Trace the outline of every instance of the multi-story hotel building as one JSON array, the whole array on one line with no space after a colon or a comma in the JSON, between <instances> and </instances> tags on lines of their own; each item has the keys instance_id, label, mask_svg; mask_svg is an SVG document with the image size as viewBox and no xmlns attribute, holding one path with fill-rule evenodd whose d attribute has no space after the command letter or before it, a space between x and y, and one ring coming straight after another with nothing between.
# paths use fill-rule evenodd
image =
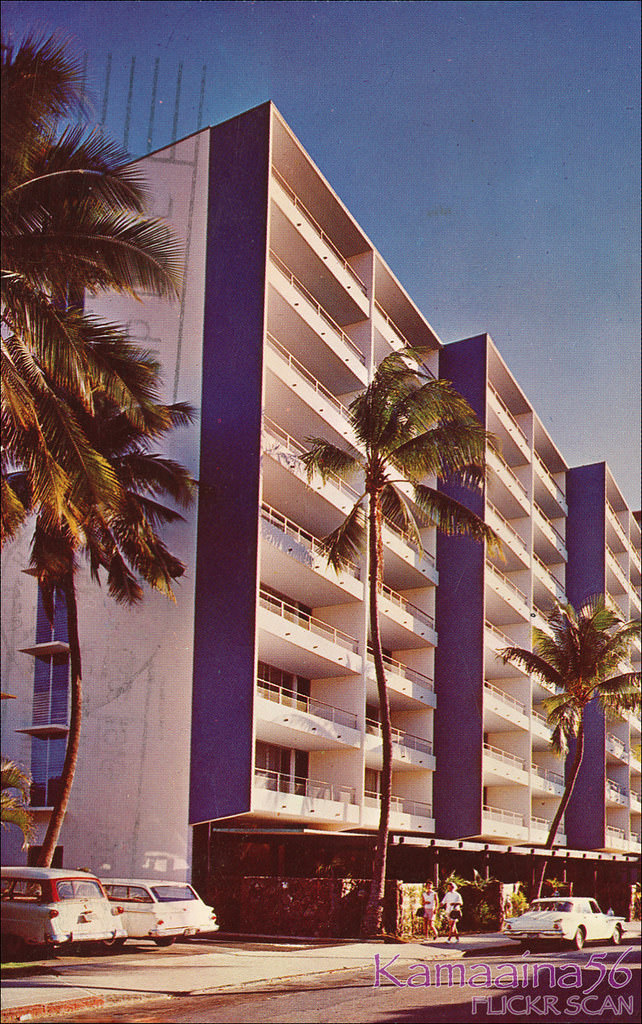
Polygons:
<instances>
[{"instance_id":1,"label":"multi-story hotel building","mask_svg":"<svg viewBox=\"0 0 642 1024\"><path fill-rule=\"evenodd\" d=\"M87 865L106 874L190 873L192 826L271 833L276 830L374 833L378 822L381 745L376 687L368 643L367 556L338 575L326 562L319 541L341 522L357 497L359 482L308 480L299 459L311 436L354 443L345 410L385 355L408 344L426 350L429 369L453 381L500 443L489 456L489 479L477 507L503 540L505 560L487 557L479 545L440 538L426 528L421 551L392 526L386 526L381 621L394 733L391 829L401 835L479 838L504 843L542 843L562 790L562 767L552 754L541 702L548 692L514 668L503 667L495 652L510 642L528 645L532 623L542 624L552 600L566 596L567 536L566 464L487 335L445 346L270 103L140 160L154 199L153 213L167 218L186 243L183 293L175 306L152 299L141 305L108 296L91 306L99 314L128 324L131 335L158 350L166 371L168 397L191 401L199 410L199 422L172 437L170 451L200 479L198 509L169 531L168 544L188 565L174 604L152 594L136 612L125 612L81 575L81 632L86 700L79 766L61 839L66 864ZM28 535L5 550L3 684L15 696L5 714L3 748L32 770L39 828L45 825L67 731L66 641L62 608L53 632L37 610L36 581L21 571L28 563ZM619 514L631 574L633 523ZM622 724L608 731L630 743ZM626 564L612 540L615 562Z\"/></svg>"}]
</instances>

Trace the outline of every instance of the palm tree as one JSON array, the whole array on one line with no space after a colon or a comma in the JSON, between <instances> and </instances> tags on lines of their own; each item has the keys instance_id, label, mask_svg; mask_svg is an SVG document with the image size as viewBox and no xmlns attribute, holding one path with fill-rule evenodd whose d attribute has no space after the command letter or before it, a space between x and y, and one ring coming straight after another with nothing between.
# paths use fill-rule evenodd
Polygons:
<instances>
[{"instance_id":1,"label":"palm tree","mask_svg":"<svg viewBox=\"0 0 642 1024\"><path fill-rule=\"evenodd\" d=\"M192 409L181 403L165 406L159 404L145 426L136 427L120 408L103 397L96 400L95 414L91 416L78 407L74 412L90 444L110 465L125 499L114 507L94 503L77 508L83 524L81 533L73 532L63 523L57 530L37 516L31 552L31 568L37 576L46 612L52 621L55 592L64 595L68 632L70 675L70 718L65 759L56 798L39 857L40 866L50 866L68 805L79 753L83 698L81 651L76 586L79 557L84 556L88 561L92 579L100 584L101 572L106 575L109 594L118 602L131 606L144 596L141 581L173 599L172 583L182 575L185 567L166 547L157 532L161 525L181 520L180 514L158 499L167 497L184 507L190 504L196 486L188 471L177 463L152 451L153 445L171 429L185 425L192 420Z\"/></svg>"},{"instance_id":2,"label":"palm tree","mask_svg":"<svg viewBox=\"0 0 642 1024\"><path fill-rule=\"evenodd\" d=\"M33 836L33 825L32 816L27 806L29 799L31 780L15 761L2 756L1 769L1 782L0 805L2 826L7 827L12 824L17 826L22 831L24 839L23 848Z\"/></svg>"},{"instance_id":3,"label":"palm tree","mask_svg":"<svg viewBox=\"0 0 642 1024\"><path fill-rule=\"evenodd\" d=\"M64 523L74 532L74 508L67 499L70 485L85 502L101 498L114 502L119 495L116 481L106 461L89 445L72 410L60 399L59 387L66 390L90 413L96 395L104 392L135 416L145 391L122 376L124 335L120 329L82 313L82 296L108 289L137 296L144 292L166 297L177 294L180 253L165 224L144 216L146 190L136 170L125 162L128 156L99 132L76 127L60 128L61 121L85 114L81 63L70 56L64 43L53 36L41 42L29 37L16 48L2 42L2 252L2 537L13 537L26 516L9 474L18 467L29 474L31 496L53 526Z\"/></svg>"},{"instance_id":4,"label":"palm tree","mask_svg":"<svg viewBox=\"0 0 642 1024\"><path fill-rule=\"evenodd\" d=\"M590 703L597 701L605 713L620 713L640 708L640 672L622 671L622 664L627 660L631 642L640 632L640 622L625 621L607 606L603 596L599 595L587 600L577 613L570 604L557 604L547 617L548 631L533 628L533 651L517 647L508 647L499 652L504 664L509 662L558 689L558 693L543 701L552 730L552 747L560 757L569 751L569 739L575 738L575 751L558 809L552 821L545 847L548 851L553 848L559 825L567 807L582 763L584 751L584 715ZM539 878L537 896L541 894L547 863L545 859Z\"/></svg>"},{"instance_id":5,"label":"palm tree","mask_svg":"<svg viewBox=\"0 0 642 1024\"><path fill-rule=\"evenodd\" d=\"M467 487L478 488L483 480L485 449L489 438L464 398L446 381L434 379L421 362L418 353L407 350L387 356L379 366L370 385L349 406L349 420L356 444L341 449L322 438L310 438L311 449L302 456L309 478L318 472L323 480L334 474L342 478L361 474L363 491L344 521L324 541L330 565L337 571L355 558L367 539L369 562L369 623L379 700L382 742L381 809L374 859L371 890L362 925L364 936L380 934L382 926L392 775L392 741L389 705L379 623L378 600L382 586L384 562L382 527L385 518L405 530L422 549L418 523L431 524L450 534L464 534L498 549L500 543L492 530L464 505L422 482L425 477L455 478ZM407 498L405 485L410 485L411 500Z\"/></svg>"}]
</instances>

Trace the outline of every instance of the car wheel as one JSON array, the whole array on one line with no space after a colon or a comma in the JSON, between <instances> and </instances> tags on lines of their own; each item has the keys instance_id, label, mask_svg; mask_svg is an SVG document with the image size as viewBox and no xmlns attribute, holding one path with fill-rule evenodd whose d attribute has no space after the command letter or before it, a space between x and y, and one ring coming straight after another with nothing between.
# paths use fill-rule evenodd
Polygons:
<instances>
[{"instance_id":1,"label":"car wheel","mask_svg":"<svg viewBox=\"0 0 642 1024\"><path fill-rule=\"evenodd\" d=\"M166 936L168 937L156 938L154 940L155 944L159 947L168 947L172 945L176 940L176 936Z\"/></svg>"},{"instance_id":2,"label":"car wheel","mask_svg":"<svg viewBox=\"0 0 642 1024\"><path fill-rule=\"evenodd\" d=\"M586 934L583 928L580 927L575 934L573 941L574 946L578 950L582 950L584 947L586 939Z\"/></svg>"},{"instance_id":3,"label":"car wheel","mask_svg":"<svg viewBox=\"0 0 642 1024\"><path fill-rule=\"evenodd\" d=\"M622 940L622 929L620 925L616 925L613 932L611 939L612 943L617 946L621 944Z\"/></svg>"},{"instance_id":4,"label":"car wheel","mask_svg":"<svg viewBox=\"0 0 642 1024\"><path fill-rule=\"evenodd\" d=\"M106 939L101 942L102 949L106 952L116 952L123 948L126 941L122 936L118 938Z\"/></svg>"}]
</instances>

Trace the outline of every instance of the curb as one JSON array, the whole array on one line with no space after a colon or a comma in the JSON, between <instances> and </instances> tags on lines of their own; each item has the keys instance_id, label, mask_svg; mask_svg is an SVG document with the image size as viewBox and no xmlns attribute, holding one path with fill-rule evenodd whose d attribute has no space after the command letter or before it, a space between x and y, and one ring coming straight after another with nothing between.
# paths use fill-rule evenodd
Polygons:
<instances>
[{"instance_id":1,"label":"curb","mask_svg":"<svg viewBox=\"0 0 642 1024\"><path fill-rule=\"evenodd\" d=\"M106 1006L115 1007L140 1002L149 1002L151 997L160 1000L168 998L161 994L146 993L142 995L134 994L123 996L96 996L78 997L74 999L52 1001L19 1006L8 1008L0 1013L0 1024L16 1024L21 1021L40 1020L55 1017L61 1013L69 1014L86 1010L102 1008Z\"/></svg>"}]
</instances>

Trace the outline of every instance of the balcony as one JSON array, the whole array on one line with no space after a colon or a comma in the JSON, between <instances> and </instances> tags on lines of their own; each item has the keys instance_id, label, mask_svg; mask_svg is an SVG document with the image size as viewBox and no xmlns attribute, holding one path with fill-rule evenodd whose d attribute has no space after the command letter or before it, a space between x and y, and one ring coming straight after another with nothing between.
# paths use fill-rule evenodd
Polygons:
<instances>
[{"instance_id":1,"label":"balcony","mask_svg":"<svg viewBox=\"0 0 642 1024\"><path fill-rule=\"evenodd\" d=\"M511 524L491 502L487 500L486 507L486 521L497 533L504 545L505 553L508 559L507 549L515 555L523 567L529 565L530 557L527 545Z\"/></svg>"},{"instance_id":2,"label":"balcony","mask_svg":"<svg viewBox=\"0 0 642 1024\"><path fill-rule=\"evenodd\" d=\"M605 831L605 845L607 849L612 849L627 852L629 849L629 842L625 833L622 829L607 825Z\"/></svg>"},{"instance_id":3,"label":"balcony","mask_svg":"<svg viewBox=\"0 0 642 1024\"><path fill-rule=\"evenodd\" d=\"M269 331L266 335L266 365L273 376L269 391L271 403L277 409L287 409L290 420L287 424L298 434L321 433L323 427L330 427L334 433L334 443L341 444L346 439L354 446L353 432L350 426L348 408L324 385ZM316 425L314 421L317 416L320 422Z\"/></svg>"},{"instance_id":4,"label":"balcony","mask_svg":"<svg viewBox=\"0 0 642 1024\"><path fill-rule=\"evenodd\" d=\"M622 762L628 763L628 750L625 743L613 734L609 733L606 736L606 751Z\"/></svg>"},{"instance_id":5,"label":"balcony","mask_svg":"<svg viewBox=\"0 0 642 1024\"><path fill-rule=\"evenodd\" d=\"M532 779L532 788L537 791L551 794L557 796L561 796L564 791L564 779L562 775L553 771L544 768L533 762L532 767L533 778Z\"/></svg>"},{"instance_id":6,"label":"balcony","mask_svg":"<svg viewBox=\"0 0 642 1024\"><path fill-rule=\"evenodd\" d=\"M487 465L494 472L489 481L489 493L493 504L502 510L502 514L506 514L508 518L522 517L530 512L530 501L527 490L510 467L493 449L488 449L487 454Z\"/></svg>"},{"instance_id":7,"label":"balcony","mask_svg":"<svg viewBox=\"0 0 642 1024\"><path fill-rule=\"evenodd\" d=\"M607 804L625 806L629 806L629 790L608 778L606 780L606 800Z\"/></svg>"},{"instance_id":8,"label":"balcony","mask_svg":"<svg viewBox=\"0 0 642 1024\"><path fill-rule=\"evenodd\" d=\"M356 715L321 701L297 693L260 677L257 681L257 713L256 731L257 739L267 742L309 750L320 749L341 749L347 746L360 747L360 734Z\"/></svg>"},{"instance_id":9,"label":"balcony","mask_svg":"<svg viewBox=\"0 0 642 1024\"><path fill-rule=\"evenodd\" d=\"M319 539L264 502L261 509L262 539L270 548L262 547L261 568L263 581L281 592L287 591L291 597L321 607L344 602L361 600L363 596L360 567L350 562L338 573L329 564L325 551Z\"/></svg>"},{"instance_id":10,"label":"balcony","mask_svg":"<svg viewBox=\"0 0 642 1024\"><path fill-rule=\"evenodd\" d=\"M507 724L510 732L517 727L528 729L528 722L524 703L516 699L489 682L484 681L484 727L486 731L491 732L506 731Z\"/></svg>"},{"instance_id":11,"label":"balcony","mask_svg":"<svg viewBox=\"0 0 642 1024\"><path fill-rule=\"evenodd\" d=\"M528 836L523 815L510 811L487 805L483 805L482 835L492 838L498 838L518 840L527 840Z\"/></svg>"},{"instance_id":12,"label":"balcony","mask_svg":"<svg viewBox=\"0 0 642 1024\"><path fill-rule=\"evenodd\" d=\"M318 529L323 536L336 524L336 518L314 508L312 498L316 494L320 495L324 502L347 515L360 495L354 488L334 474L329 475L324 483L318 475L308 484L306 471L301 458L306 449L295 439L268 417L264 417L262 440L263 450L270 460L270 464L263 467L265 501L273 506L277 503L291 518L308 521L313 515L317 517L311 529ZM290 503L286 509L286 502Z\"/></svg>"},{"instance_id":13,"label":"balcony","mask_svg":"<svg viewBox=\"0 0 642 1024\"><path fill-rule=\"evenodd\" d=\"M392 727L393 763L395 770L410 766L435 771L435 761L432 751L432 741L397 728ZM369 767L381 768L382 748L382 735L380 723L376 719L366 718L366 741L367 763Z\"/></svg>"},{"instance_id":14,"label":"balcony","mask_svg":"<svg viewBox=\"0 0 642 1024\"><path fill-rule=\"evenodd\" d=\"M354 301L360 308L364 316L368 314L367 291L366 285L307 208L300 198L277 170L273 168L272 194L285 214L306 242L346 291L350 293Z\"/></svg>"},{"instance_id":15,"label":"balcony","mask_svg":"<svg viewBox=\"0 0 642 1024\"><path fill-rule=\"evenodd\" d=\"M488 384L488 406L494 413L506 432L515 449L524 457L526 461L530 461L530 444L528 439L511 412L495 388ZM493 430L492 425L488 428Z\"/></svg>"},{"instance_id":16,"label":"balcony","mask_svg":"<svg viewBox=\"0 0 642 1024\"><path fill-rule=\"evenodd\" d=\"M400 649L428 645L436 646L437 642L434 619L430 614L414 605L401 594L382 584L379 589L379 606L382 634L386 646L391 649Z\"/></svg>"},{"instance_id":17,"label":"balcony","mask_svg":"<svg viewBox=\"0 0 642 1024\"><path fill-rule=\"evenodd\" d=\"M259 623L262 657L273 663L283 665L290 671L308 678L317 678L361 672L361 659L358 654L360 644L355 638L317 618L301 611L289 603L261 590L259 596Z\"/></svg>"},{"instance_id":18,"label":"balcony","mask_svg":"<svg viewBox=\"0 0 642 1024\"><path fill-rule=\"evenodd\" d=\"M535 502L534 504L534 521L548 547L549 556L555 553L560 555L566 563L568 556L565 538L559 530L555 527L546 514ZM552 561L556 560L552 557Z\"/></svg>"},{"instance_id":19,"label":"balcony","mask_svg":"<svg viewBox=\"0 0 642 1024\"><path fill-rule=\"evenodd\" d=\"M67 641L54 640L38 643L23 649L19 649L19 653L24 653L42 659L69 654L69 645Z\"/></svg>"},{"instance_id":20,"label":"balcony","mask_svg":"<svg viewBox=\"0 0 642 1024\"><path fill-rule=\"evenodd\" d=\"M327 827L352 827L359 822L354 788L301 777L296 777L263 769L255 769L252 799L252 810L259 813L306 822L325 822Z\"/></svg>"},{"instance_id":21,"label":"balcony","mask_svg":"<svg viewBox=\"0 0 642 1024\"><path fill-rule=\"evenodd\" d=\"M610 547L606 544L607 562L607 570L610 570L620 586L619 591L616 587L610 586L607 581L608 589L616 593L626 593L629 588L629 583L627 575L620 565L615 554Z\"/></svg>"},{"instance_id":22,"label":"balcony","mask_svg":"<svg viewBox=\"0 0 642 1024\"><path fill-rule=\"evenodd\" d=\"M394 795L391 795L390 828L396 831L411 831L421 833L434 833L435 824L432 814L432 806L427 802ZM366 790L364 796L361 825L365 828L375 829L379 826L380 812L380 794Z\"/></svg>"},{"instance_id":23,"label":"balcony","mask_svg":"<svg viewBox=\"0 0 642 1024\"><path fill-rule=\"evenodd\" d=\"M365 356L327 311L292 272L273 250L270 250L270 281L278 292L295 311L315 336L319 338L342 360L363 387L367 385L367 373L365 365Z\"/></svg>"},{"instance_id":24,"label":"balcony","mask_svg":"<svg viewBox=\"0 0 642 1024\"><path fill-rule=\"evenodd\" d=\"M385 520L383 526L383 539L386 550L385 555L386 573L391 576L400 587L407 586L408 590L413 587L425 587L427 582L437 585L439 577L436 567L435 555L425 549L419 550L411 537L394 523Z\"/></svg>"},{"instance_id":25,"label":"balcony","mask_svg":"<svg viewBox=\"0 0 642 1024\"><path fill-rule=\"evenodd\" d=\"M485 786L494 786L515 784L522 785L528 785L528 774L526 764L522 758L484 742L483 749L483 777Z\"/></svg>"},{"instance_id":26,"label":"balcony","mask_svg":"<svg viewBox=\"0 0 642 1024\"><path fill-rule=\"evenodd\" d=\"M537 843L545 844L548 838L552 821L536 816L531 816L530 820L531 828L531 840ZM559 827L554 842L554 846L566 846L567 842L567 837Z\"/></svg>"},{"instance_id":27,"label":"balcony","mask_svg":"<svg viewBox=\"0 0 642 1024\"><path fill-rule=\"evenodd\" d=\"M564 492L548 469L539 455L535 454L534 458L535 474L535 480L542 484L541 495L538 499L538 505L551 515L559 515L560 511L565 517L568 513L568 507Z\"/></svg>"},{"instance_id":28,"label":"balcony","mask_svg":"<svg viewBox=\"0 0 642 1024\"><path fill-rule=\"evenodd\" d=\"M608 525L611 525L619 540L622 546L622 550L626 550L628 546L628 538L620 522L617 514L608 500L606 502L606 507L608 515Z\"/></svg>"},{"instance_id":29,"label":"balcony","mask_svg":"<svg viewBox=\"0 0 642 1024\"><path fill-rule=\"evenodd\" d=\"M530 615L530 607L526 594L518 587L503 573L494 567L492 563L486 560L486 581L488 586L510 612L517 612L524 619L528 619Z\"/></svg>"},{"instance_id":30,"label":"balcony","mask_svg":"<svg viewBox=\"0 0 642 1024\"><path fill-rule=\"evenodd\" d=\"M549 747L552 739L552 729L547 720L546 716L533 709L531 712L531 728L533 747L536 749L545 749ZM554 692L552 688L550 692Z\"/></svg>"},{"instance_id":31,"label":"balcony","mask_svg":"<svg viewBox=\"0 0 642 1024\"><path fill-rule=\"evenodd\" d=\"M638 793L631 789L630 794L630 803L631 811L635 813L641 813L642 809L641 797L639 793Z\"/></svg>"},{"instance_id":32,"label":"balcony","mask_svg":"<svg viewBox=\"0 0 642 1024\"><path fill-rule=\"evenodd\" d=\"M548 595L552 596L554 600L564 602L566 597L565 587L562 582L535 553L533 565L535 578L535 582L540 581L543 585Z\"/></svg>"},{"instance_id":33,"label":"balcony","mask_svg":"<svg viewBox=\"0 0 642 1024\"><path fill-rule=\"evenodd\" d=\"M404 707L411 708L418 703L432 708L436 707L436 698L434 692L434 683L431 678L390 657L384 655L384 662L387 686L396 707ZM369 648L368 657L367 695L370 700L377 700L377 688L372 653Z\"/></svg>"}]
</instances>

